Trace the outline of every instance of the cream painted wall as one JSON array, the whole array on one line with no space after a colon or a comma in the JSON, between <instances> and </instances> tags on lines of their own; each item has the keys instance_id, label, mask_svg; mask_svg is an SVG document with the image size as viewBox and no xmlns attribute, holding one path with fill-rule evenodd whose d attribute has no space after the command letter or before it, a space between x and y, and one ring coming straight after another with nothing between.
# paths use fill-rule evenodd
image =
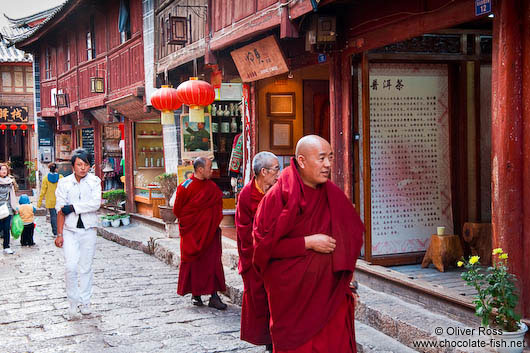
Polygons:
<instances>
[{"instance_id":1,"label":"cream painted wall","mask_svg":"<svg viewBox=\"0 0 530 353\"><path fill-rule=\"evenodd\" d=\"M270 151L278 155L293 155L296 142L303 136L303 80L329 80L329 64L322 64L304 68L299 70L293 71L293 79L288 79L286 74L258 81L257 87L258 95L257 109L258 133L257 139L258 141L258 152L266 150ZM270 150L270 123L271 119L267 116L266 97L266 93L282 93L285 92L295 92L296 117L293 121L293 149L280 149ZM288 119L283 119L275 118L275 120L290 120Z\"/></svg>"}]
</instances>

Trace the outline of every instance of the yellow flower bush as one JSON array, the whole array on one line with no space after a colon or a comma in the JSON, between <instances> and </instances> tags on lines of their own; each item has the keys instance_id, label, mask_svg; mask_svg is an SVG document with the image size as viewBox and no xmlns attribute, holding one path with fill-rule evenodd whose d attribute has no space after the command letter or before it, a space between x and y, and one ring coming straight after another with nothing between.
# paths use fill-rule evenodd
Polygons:
<instances>
[{"instance_id":1,"label":"yellow flower bush","mask_svg":"<svg viewBox=\"0 0 530 353\"><path fill-rule=\"evenodd\" d=\"M494 265L489 267L485 270L480 265L479 260L479 256L471 256L468 261L458 261L458 267L464 266L468 270L461 275L466 284L475 288L477 293L473 301L475 308L475 314L481 318L481 324L485 327L489 326L498 327L507 332L514 332L518 330L521 317L515 311L518 300L515 283L516 279L514 275L508 272L508 266L507 264L508 254L503 252L502 248L495 248L491 254L498 257L497 261L494 260Z\"/></svg>"}]
</instances>

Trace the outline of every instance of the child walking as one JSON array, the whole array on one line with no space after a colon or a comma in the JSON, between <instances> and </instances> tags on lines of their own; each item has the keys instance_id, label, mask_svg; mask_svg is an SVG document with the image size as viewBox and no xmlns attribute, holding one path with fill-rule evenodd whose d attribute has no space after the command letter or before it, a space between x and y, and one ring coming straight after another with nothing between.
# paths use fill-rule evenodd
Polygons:
<instances>
[{"instance_id":1,"label":"child walking","mask_svg":"<svg viewBox=\"0 0 530 353\"><path fill-rule=\"evenodd\" d=\"M35 245L33 237L34 235L34 230L35 226L34 221L34 214L36 210L30 203L29 197L26 195L22 195L19 199L19 205L20 203L19 212L21 218L24 223L24 228L21 237L21 246L31 246Z\"/></svg>"}]
</instances>

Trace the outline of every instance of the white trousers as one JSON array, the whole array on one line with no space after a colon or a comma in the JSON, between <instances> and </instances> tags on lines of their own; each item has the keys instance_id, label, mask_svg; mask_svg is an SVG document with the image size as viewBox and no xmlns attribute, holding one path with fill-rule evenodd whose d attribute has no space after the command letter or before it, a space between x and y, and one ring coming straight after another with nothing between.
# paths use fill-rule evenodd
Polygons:
<instances>
[{"instance_id":1,"label":"white trousers","mask_svg":"<svg viewBox=\"0 0 530 353\"><path fill-rule=\"evenodd\" d=\"M65 263L65 280L67 297L72 304L89 304L92 293L92 289L93 273L92 266L96 242L96 228L78 229L74 231L64 229L63 234L63 244Z\"/></svg>"}]
</instances>

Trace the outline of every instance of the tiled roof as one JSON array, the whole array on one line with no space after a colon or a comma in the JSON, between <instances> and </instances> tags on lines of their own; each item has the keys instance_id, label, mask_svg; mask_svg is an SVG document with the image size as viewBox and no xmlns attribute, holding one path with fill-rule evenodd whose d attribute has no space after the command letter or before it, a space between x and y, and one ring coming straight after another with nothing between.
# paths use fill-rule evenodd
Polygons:
<instances>
[{"instance_id":1,"label":"tiled roof","mask_svg":"<svg viewBox=\"0 0 530 353\"><path fill-rule=\"evenodd\" d=\"M0 39L0 63L11 62L33 62L33 56L22 51L17 49L13 46L9 46L9 43L4 39Z\"/></svg>"},{"instance_id":2,"label":"tiled roof","mask_svg":"<svg viewBox=\"0 0 530 353\"><path fill-rule=\"evenodd\" d=\"M59 13L66 5L73 0L65 0L63 4L48 10L29 16L19 19L12 19L4 15L9 20L10 24L9 28L4 27L0 29L0 35L2 36L12 45L22 41L30 37ZM38 19L38 15L42 17L47 17L44 21L34 27L27 26L27 24Z\"/></svg>"}]
</instances>

